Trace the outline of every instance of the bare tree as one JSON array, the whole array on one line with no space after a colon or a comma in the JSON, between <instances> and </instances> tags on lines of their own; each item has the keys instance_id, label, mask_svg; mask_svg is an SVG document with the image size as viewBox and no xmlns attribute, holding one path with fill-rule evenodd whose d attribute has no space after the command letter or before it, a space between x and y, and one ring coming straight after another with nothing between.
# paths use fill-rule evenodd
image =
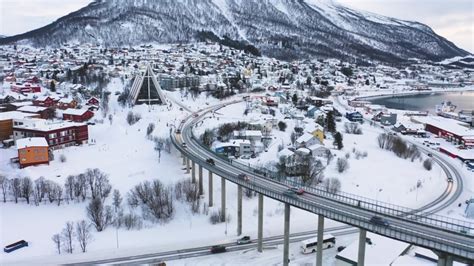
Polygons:
<instances>
[{"instance_id":1,"label":"bare tree","mask_svg":"<svg viewBox=\"0 0 474 266\"><path fill-rule=\"evenodd\" d=\"M59 234L55 234L52 236L52 240L55 244L56 249L57 247L58 254L61 254L61 247L62 241L60 240L62 240L60 235Z\"/></svg>"},{"instance_id":2,"label":"bare tree","mask_svg":"<svg viewBox=\"0 0 474 266\"><path fill-rule=\"evenodd\" d=\"M47 183L44 177L40 177L34 181L35 196L37 199L38 203L42 202L42 201L46 195L47 191Z\"/></svg>"},{"instance_id":3,"label":"bare tree","mask_svg":"<svg viewBox=\"0 0 474 266\"><path fill-rule=\"evenodd\" d=\"M114 188L113 195L113 206L114 206L116 210L120 209L120 208L122 201L123 200L119 190L115 189Z\"/></svg>"},{"instance_id":4,"label":"bare tree","mask_svg":"<svg viewBox=\"0 0 474 266\"><path fill-rule=\"evenodd\" d=\"M66 179L64 187L65 187L66 199L69 203L69 200L73 200L75 196L74 190L75 184L75 176L73 175L69 175Z\"/></svg>"},{"instance_id":5,"label":"bare tree","mask_svg":"<svg viewBox=\"0 0 474 266\"><path fill-rule=\"evenodd\" d=\"M428 158L429 159L425 159L423 163L423 167L427 170L430 171L432 168L432 160Z\"/></svg>"},{"instance_id":6,"label":"bare tree","mask_svg":"<svg viewBox=\"0 0 474 266\"><path fill-rule=\"evenodd\" d=\"M349 168L349 163L347 159L343 158L338 158L337 161L336 166L337 164L337 169L339 173L343 173L345 171Z\"/></svg>"},{"instance_id":7,"label":"bare tree","mask_svg":"<svg viewBox=\"0 0 474 266\"><path fill-rule=\"evenodd\" d=\"M87 246L90 242L92 239L92 235L90 231L90 226L85 220L81 220L76 223L76 234L77 240L79 243L81 249L85 254Z\"/></svg>"},{"instance_id":8,"label":"bare tree","mask_svg":"<svg viewBox=\"0 0 474 266\"><path fill-rule=\"evenodd\" d=\"M144 218L151 216L152 219L163 221L170 219L173 213L174 209L173 204L172 189L169 187L165 188L159 180L153 180L152 182L146 181L137 185L129 192L128 201L131 206L135 206L142 205Z\"/></svg>"},{"instance_id":9,"label":"bare tree","mask_svg":"<svg viewBox=\"0 0 474 266\"><path fill-rule=\"evenodd\" d=\"M74 228L74 223L72 222L67 222L62 232L62 237L64 240L64 247L66 252L69 253L73 253L74 247L74 245L73 240L75 235Z\"/></svg>"},{"instance_id":10,"label":"bare tree","mask_svg":"<svg viewBox=\"0 0 474 266\"><path fill-rule=\"evenodd\" d=\"M150 136L153 132L155 128L155 124L153 123L149 123L148 127L147 128L146 134L149 139Z\"/></svg>"},{"instance_id":11,"label":"bare tree","mask_svg":"<svg viewBox=\"0 0 474 266\"><path fill-rule=\"evenodd\" d=\"M18 199L21 195L21 179L17 177L12 180L11 187L12 194L14 198L16 204L17 202L18 204Z\"/></svg>"},{"instance_id":12,"label":"bare tree","mask_svg":"<svg viewBox=\"0 0 474 266\"><path fill-rule=\"evenodd\" d=\"M0 187L2 191L3 198L3 202L5 203L9 185L9 181L10 181L6 176L2 175L0 175Z\"/></svg>"},{"instance_id":13,"label":"bare tree","mask_svg":"<svg viewBox=\"0 0 474 266\"><path fill-rule=\"evenodd\" d=\"M98 198L94 198L96 199L92 199L88 206L86 208L87 214L89 218L95 227L98 232L103 231L106 227L112 223L113 217L112 210L110 206L105 207L102 202L103 201Z\"/></svg>"},{"instance_id":14,"label":"bare tree","mask_svg":"<svg viewBox=\"0 0 474 266\"><path fill-rule=\"evenodd\" d=\"M110 193L112 188L109 182L107 175L99 170L100 169L94 168L96 169L87 169L85 175L88 184L90 189L92 198L94 199L98 197L102 200L103 200L108 197Z\"/></svg>"},{"instance_id":15,"label":"bare tree","mask_svg":"<svg viewBox=\"0 0 474 266\"><path fill-rule=\"evenodd\" d=\"M339 179L337 178L329 178L324 181L324 184L326 191L334 194L340 191L341 187L341 183Z\"/></svg>"}]
</instances>

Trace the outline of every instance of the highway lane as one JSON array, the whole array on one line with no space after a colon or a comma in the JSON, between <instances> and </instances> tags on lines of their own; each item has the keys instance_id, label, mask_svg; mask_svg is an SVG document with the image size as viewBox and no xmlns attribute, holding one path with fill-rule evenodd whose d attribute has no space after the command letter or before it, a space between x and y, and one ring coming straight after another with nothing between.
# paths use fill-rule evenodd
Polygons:
<instances>
[{"instance_id":1,"label":"highway lane","mask_svg":"<svg viewBox=\"0 0 474 266\"><path fill-rule=\"evenodd\" d=\"M375 212L358 209L352 206L347 206L332 202L326 199L318 198L307 194L303 197L301 197L296 201L303 201L304 198L308 204L321 209L331 209L333 212L353 218L359 222L359 226L366 228L370 231L374 231L396 239L396 235L407 234L413 237L423 238L423 240L428 241L440 242L449 245L453 245L465 250L465 255L474 255L469 253L474 251L472 247L474 244L472 238L452 232L447 232L443 229L418 224L408 220L395 217L387 217L391 225L389 228L379 228L373 225L368 222ZM273 195L265 195L281 201L289 202L293 205L300 208L310 210L301 206L303 202L295 202L290 200L282 195L288 186L274 182L270 182L264 178L258 177L252 173L252 178L248 185L236 179L237 174L243 172L241 169L230 165L223 159L195 144L191 137L190 131L192 127L205 113L204 111L200 116L184 124L181 136L188 146L186 152L193 157L192 159L217 174L226 177L230 182L239 183L245 187L256 190L256 188L264 188L268 191L273 192ZM215 166L206 165L204 162L207 158L212 158L217 162ZM393 231L389 235L388 231ZM421 242L419 245L424 246ZM406 240L406 236L404 239L399 240Z\"/></svg>"}]
</instances>

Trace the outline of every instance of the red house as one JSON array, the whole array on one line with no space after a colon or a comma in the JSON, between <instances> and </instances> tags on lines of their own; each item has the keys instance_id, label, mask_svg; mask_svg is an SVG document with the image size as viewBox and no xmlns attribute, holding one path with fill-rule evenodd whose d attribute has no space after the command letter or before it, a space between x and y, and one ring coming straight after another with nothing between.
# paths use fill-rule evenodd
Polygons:
<instances>
[{"instance_id":1,"label":"red house","mask_svg":"<svg viewBox=\"0 0 474 266\"><path fill-rule=\"evenodd\" d=\"M17 83L11 86L11 91L19 93L36 93L41 92L41 87L38 85L33 85L29 83L23 83L25 84Z\"/></svg>"},{"instance_id":2,"label":"red house","mask_svg":"<svg viewBox=\"0 0 474 266\"><path fill-rule=\"evenodd\" d=\"M54 107L57 103L59 101L49 96L42 96L32 101L34 106L50 107Z\"/></svg>"},{"instance_id":3,"label":"red house","mask_svg":"<svg viewBox=\"0 0 474 266\"><path fill-rule=\"evenodd\" d=\"M73 99L67 98L63 98L59 100L56 105L57 105L58 108L64 110L71 108L76 108L77 106L77 102Z\"/></svg>"},{"instance_id":4,"label":"red house","mask_svg":"<svg viewBox=\"0 0 474 266\"><path fill-rule=\"evenodd\" d=\"M38 77L36 76L30 76L30 77L26 79L26 81L27 83L38 84L40 81Z\"/></svg>"},{"instance_id":5,"label":"red house","mask_svg":"<svg viewBox=\"0 0 474 266\"><path fill-rule=\"evenodd\" d=\"M88 125L81 123L51 121L40 119L25 119L21 120L14 120L13 133L14 140L21 138L30 137L43 137L46 139L49 146L54 149L58 149L79 144L84 144L88 142Z\"/></svg>"},{"instance_id":6,"label":"red house","mask_svg":"<svg viewBox=\"0 0 474 266\"><path fill-rule=\"evenodd\" d=\"M100 102L99 101L97 98L93 97L91 97L88 101L87 99L86 105L89 105L99 107Z\"/></svg>"},{"instance_id":7,"label":"red house","mask_svg":"<svg viewBox=\"0 0 474 266\"><path fill-rule=\"evenodd\" d=\"M64 111L63 112L63 120L67 120L75 122L83 122L87 121L93 117L94 115L95 114L91 111L87 109L68 109Z\"/></svg>"}]
</instances>

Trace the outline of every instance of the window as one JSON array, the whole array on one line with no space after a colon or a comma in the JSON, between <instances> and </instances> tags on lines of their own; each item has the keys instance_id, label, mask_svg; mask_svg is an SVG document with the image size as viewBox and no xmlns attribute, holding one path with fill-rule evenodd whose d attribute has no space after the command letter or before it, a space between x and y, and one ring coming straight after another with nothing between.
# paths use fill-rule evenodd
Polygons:
<instances>
[{"instance_id":1,"label":"window","mask_svg":"<svg viewBox=\"0 0 474 266\"><path fill-rule=\"evenodd\" d=\"M56 133L53 133L49 134L49 137L50 139L58 137L57 136L57 134Z\"/></svg>"}]
</instances>

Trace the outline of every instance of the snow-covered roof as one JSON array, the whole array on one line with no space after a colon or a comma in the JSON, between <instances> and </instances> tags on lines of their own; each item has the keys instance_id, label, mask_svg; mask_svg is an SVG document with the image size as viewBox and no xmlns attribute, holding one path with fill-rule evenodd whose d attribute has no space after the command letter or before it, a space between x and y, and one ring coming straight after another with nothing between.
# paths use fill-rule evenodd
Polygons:
<instances>
[{"instance_id":1,"label":"snow-covered roof","mask_svg":"<svg viewBox=\"0 0 474 266\"><path fill-rule=\"evenodd\" d=\"M300 143L307 142L314 138L314 136L313 135L308 133L305 133L297 139L296 142Z\"/></svg>"},{"instance_id":2,"label":"snow-covered roof","mask_svg":"<svg viewBox=\"0 0 474 266\"><path fill-rule=\"evenodd\" d=\"M366 250L365 261L366 265L389 265L397 259L410 245L410 244L395 240L385 237L370 233L368 233L367 236L370 240L370 244L366 242ZM347 261L357 262L358 258L358 250L359 242L355 241L348 246L343 250L337 254L336 259L343 259Z\"/></svg>"},{"instance_id":3,"label":"snow-covered roof","mask_svg":"<svg viewBox=\"0 0 474 266\"><path fill-rule=\"evenodd\" d=\"M16 141L17 149L22 149L28 147L48 147L48 144L45 138L43 137L30 137L32 138L27 138L17 139Z\"/></svg>"},{"instance_id":4,"label":"snow-covered roof","mask_svg":"<svg viewBox=\"0 0 474 266\"><path fill-rule=\"evenodd\" d=\"M67 109L62 112L63 114L72 115L79 115L79 116L84 114L86 112L90 110L86 109L76 109L71 108Z\"/></svg>"},{"instance_id":5,"label":"snow-covered roof","mask_svg":"<svg viewBox=\"0 0 474 266\"><path fill-rule=\"evenodd\" d=\"M261 137L262 135L261 131L257 130L247 130L243 131L234 131L234 136L247 137Z\"/></svg>"},{"instance_id":6,"label":"snow-covered roof","mask_svg":"<svg viewBox=\"0 0 474 266\"><path fill-rule=\"evenodd\" d=\"M11 111L9 112L0 112L0 121L5 120L19 119L23 119L27 117L35 116L37 114L30 114L17 111Z\"/></svg>"},{"instance_id":7,"label":"snow-covered roof","mask_svg":"<svg viewBox=\"0 0 474 266\"><path fill-rule=\"evenodd\" d=\"M299 148L298 147L297 152L301 154L305 154L307 155L311 153L311 152L308 148L302 147L303 148Z\"/></svg>"},{"instance_id":8,"label":"snow-covered roof","mask_svg":"<svg viewBox=\"0 0 474 266\"><path fill-rule=\"evenodd\" d=\"M59 103L64 103L68 104L74 101L74 99L68 98L61 98L59 101Z\"/></svg>"},{"instance_id":9,"label":"snow-covered roof","mask_svg":"<svg viewBox=\"0 0 474 266\"><path fill-rule=\"evenodd\" d=\"M474 136L474 130L468 128L461 125L460 124L460 123L455 120L441 117L417 117L413 119L415 119L421 123L425 124L429 124L436 127L450 132L454 134L462 137L465 136Z\"/></svg>"},{"instance_id":10,"label":"snow-covered roof","mask_svg":"<svg viewBox=\"0 0 474 266\"><path fill-rule=\"evenodd\" d=\"M289 157L293 155L295 153L287 148L286 148L284 149L279 152L278 153L278 157L283 157L281 156Z\"/></svg>"},{"instance_id":11,"label":"snow-covered roof","mask_svg":"<svg viewBox=\"0 0 474 266\"><path fill-rule=\"evenodd\" d=\"M42 131L48 131L61 129L71 127L85 125L85 123L81 123L62 121L63 120L58 121L54 121L32 118L34 119L24 119L20 121L23 122L23 125L15 125L14 128L22 129L26 129Z\"/></svg>"},{"instance_id":12,"label":"snow-covered roof","mask_svg":"<svg viewBox=\"0 0 474 266\"><path fill-rule=\"evenodd\" d=\"M41 112L47 109L47 107L35 106L25 106L18 108L17 111L26 112L33 112L31 113Z\"/></svg>"}]
</instances>

